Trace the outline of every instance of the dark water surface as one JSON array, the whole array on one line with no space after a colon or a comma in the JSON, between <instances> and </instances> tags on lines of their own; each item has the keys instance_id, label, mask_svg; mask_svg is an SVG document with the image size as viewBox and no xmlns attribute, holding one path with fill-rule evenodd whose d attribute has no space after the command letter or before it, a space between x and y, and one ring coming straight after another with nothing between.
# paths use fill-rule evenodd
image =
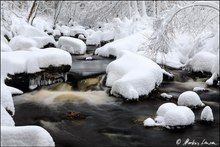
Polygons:
<instances>
[{"instance_id":1,"label":"dark water surface","mask_svg":"<svg viewBox=\"0 0 220 147\"><path fill-rule=\"evenodd\" d=\"M66 100L63 102L58 103L44 104L40 102L28 101L18 102L21 98L35 95L37 91L18 96L14 96L16 113L15 114L14 119L17 126L24 125L39 125L46 129L54 139L56 146L86 147L103 146L129 147L144 146L177 146L176 142L180 143L180 145L184 145L184 143L195 143L192 145L204 145L201 143L207 143L219 145L219 87L209 87L207 92L198 92L204 103L212 108L215 120L214 123L209 124L205 124L200 121L200 116L202 108L193 110L196 117L196 121L194 125L178 130L170 130L160 127L147 128L143 126L143 120L149 117L154 118L157 110L160 105L170 101L160 98L160 94L163 92L170 94L174 97L171 101L176 102L176 98L183 92L187 90L191 90L195 87L204 87L204 82L207 78L193 76L181 70L171 70L175 76L174 81L164 81L156 92L144 100L143 99L137 102L126 102L119 98L112 98L113 100L111 104L104 104L94 105L89 102L76 103ZM87 66L91 67L93 61L82 61L77 60L76 67L73 63L72 71L77 71L77 67L81 67L82 71L86 73ZM61 85L51 90L58 91L64 87ZM102 70L109 61L104 61ZM68 92L71 89L67 89Z\"/></svg>"}]
</instances>

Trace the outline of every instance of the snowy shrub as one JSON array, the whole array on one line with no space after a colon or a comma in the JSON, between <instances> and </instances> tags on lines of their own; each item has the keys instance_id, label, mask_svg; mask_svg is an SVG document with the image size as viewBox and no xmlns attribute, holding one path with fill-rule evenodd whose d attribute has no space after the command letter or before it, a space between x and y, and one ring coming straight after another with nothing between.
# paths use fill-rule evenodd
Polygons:
<instances>
[{"instance_id":1,"label":"snowy shrub","mask_svg":"<svg viewBox=\"0 0 220 147\"><path fill-rule=\"evenodd\" d=\"M149 59L131 52L127 51L123 51L117 56L117 60L114 61L109 64L106 69L107 75L106 85L112 87L111 92L112 95L118 96L118 94L128 99L137 99L140 97L138 96L147 95L156 87L159 86L163 79L163 72L159 65L156 64L156 63Z\"/></svg>"},{"instance_id":2,"label":"snowy shrub","mask_svg":"<svg viewBox=\"0 0 220 147\"><path fill-rule=\"evenodd\" d=\"M198 106L204 106L204 105L200 99L199 95L196 93L192 91L185 91L187 92L183 92L178 98L178 102L177 100L178 105L185 106L195 107Z\"/></svg>"},{"instance_id":3,"label":"snowy shrub","mask_svg":"<svg viewBox=\"0 0 220 147\"><path fill-rule=\"evenodd\" d=\"M17 50L30 50L30 48L35 47L37 46L37 42L30 38L22 36L16 36L14 37L13 37L9 43L9 44L12 49L12 50L16 51Z\"/></svg>"},{"instance_id":4,"label":"snowy shrub","mask_svg":"<svg viewBox=\"0 0 220 147\"><path fill-rule=\"evenodd\" d=\"M201 113L201 118L200 116L201 120L206 121L212 121L213 123L214 119L212 109L208 106L206 106Z\"/></svg>"},{"instance_id":5,"label":"snowy shrub","mask_svg":"<svg viewBox=\"0 0 220 147\"><path fill-rule=\"evenodd\" d=\"M60 37L58 41L58 47L62 49L67 51L72 54L84 54L86 51L86 45L82 40L74 38L68 37Z\"/></svg>"}]
</instances>

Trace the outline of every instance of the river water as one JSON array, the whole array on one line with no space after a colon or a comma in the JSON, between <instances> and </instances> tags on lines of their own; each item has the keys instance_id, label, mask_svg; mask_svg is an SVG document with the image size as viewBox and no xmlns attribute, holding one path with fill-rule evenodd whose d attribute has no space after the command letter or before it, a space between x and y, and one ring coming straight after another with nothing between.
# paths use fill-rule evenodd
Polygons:
<instances>
[{"instance_id":1,"label":"river water","mask_svg":"<svg viewBox=\"0 0 220 147\"><path fill-rule=\"evenodd\" d=\"M105 75L103 74L107 65L113 59L106 59L91 55L94 60L84 60L87 56L73 56L73 66L70 72L69 76L74 82L70 80L66 83L60 83L49 86L41 87L34 91L13 97L14 99L16 112L14 116L14 119L17 126L26 125L39 125L46 129L54 139L56 146L72 146L76 147L105 146L129 147L138 146L176 146L176 142L181 145L192 142L202 145L202 143L219 144L219 87L207 87L208 91L198 93L205 104L210 106L213 111L215 122L210 124L205 124L200 121L200 116L202 108L193 110L196 117L196 121L194 125L178 130L170 130L160 127L144 128L143 123L144 119L150 117L154 118L157 110L161 104L171 101L175 103L178 95L187 90L191 90L195 87L201 87L205 86L204 81L208 78L203 76L199 76L180 70L170 70L175 76L174 81L164 81L158 89L148 96L136 102L127 102L120 98L111 97L107 93L107 88L103 88L101 83ZM160 98L162 91L172 95L174 99L168 100Z\"/></svg>"}]
</instances>

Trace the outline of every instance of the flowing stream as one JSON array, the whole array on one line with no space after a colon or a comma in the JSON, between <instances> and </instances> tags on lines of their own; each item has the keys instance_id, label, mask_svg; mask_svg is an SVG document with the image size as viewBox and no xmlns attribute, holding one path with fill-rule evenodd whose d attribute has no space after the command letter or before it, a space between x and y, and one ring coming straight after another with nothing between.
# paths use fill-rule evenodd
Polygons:
<instances>
[{"instance_id":1,"label":"flowing stream","mask_svg":"<svg viewBox=\"0 0 220 147\"><path fill-rule=\"evenodd\" d=\"M48 86L41 87L34 91L13 97L14 99L16 112L14 116L14 119L17 126L24 125L39 125L46 129L52 136L55 142L56 146L118 146L166 146L175 146L178 139L181 139L181 145L188 139L200 143L205 139L208 142L214 142L219 145L219 87L211 87L207 88L208 91L197 92L205 104L210 106L213 111L215 121L211 124L203 124L200 120L200 116L202 108L193 110L196 117L196 121L194 125L180 130L170 130L160 127L144 128L143 123L144 119L150 117L154 118L158 107L162 104L170 101L175 102L179 95L186 90L191 90L195 87L201 87L205 86L204 81L208 78L199 76L180 70L170 70L175 76L174 81L164 81L158 89L148 96L136 102L129 102L125 101L121 98L110 97L107 93L108 89L102 86L106 65L113 60L90 55L94 60L84 60L86 56L73 56L73 65L69 76L73 81L70 80L66 83L58 83ZM159 96L163 92L173 95L173 99L167 101Z\"/></svg>"}]
</instances>

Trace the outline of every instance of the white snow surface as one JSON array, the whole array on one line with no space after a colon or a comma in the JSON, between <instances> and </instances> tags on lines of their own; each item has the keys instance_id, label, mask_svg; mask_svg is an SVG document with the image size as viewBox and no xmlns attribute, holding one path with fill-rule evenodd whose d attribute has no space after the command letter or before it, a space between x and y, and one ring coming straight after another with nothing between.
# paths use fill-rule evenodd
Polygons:
<instances>
[{"instance_id":1,"label":"white snow surface","mask_svg":"<svg viewBox=\"0 0 220 147\"><path fill-rule=\"evenodd\" d=\"M193 124L195 120L195 116L192 110L185 106L177 106L176 104L172 103L165 103L160 106L157 111L157 115L155 119L156 123L156 125L160 125L169 128L169 126L184 126Z\"/></svg>"},{"instance_id":2,"label":"white snow surface","mask_svg":"<svg viewBox=\"0 0 220 147\"><path fill-rule=\"evenodd\" d=\"M213 113L211 108L208 106L206 106L201 113L201 118L200 116L201 120L206 121L214 121Z\"/></svg>"},{"instance_id":3,"label":"white snow surface","mask_svg":"<svg viewBox=\"0 0 220 147\"><path fill-rule=\"evenodd\" d=\"M96 48L95 54L97 54L105 57L109 57L110 55L117 56L118 52L122 51L123 50L128 50L133 52L137 52L138 50L141 46L146 40L143 34L141 33L138 33L131 35L127 37L116 40L101 47L97 49Z\"/></svg>"},{"instance_id":4,"label":"white snow surface","mask_svg":"<svg viewBox=\"0 0 220 147\"><path fill-rule=\"evenodd\" d=\"M118 96L118 94L128 99L137 99L142 95L147 95L156 87L154 86L159 86L163 79L163 72L159 65L147 58L129 51L121 51L119 55L118 53L117 59L109 64L106 69L107 75L106 85L112 87L111 92L112 95Z\"/></svg>"},{"instance_id":5,"label":"white snow surface","mask_svg":"<svg viewBox=\"0 0 220 147\"><path fill-rule=\"evenodd\" d=\"M202 52L198 52L197 54L187 61L186 66L186 68L190 69L195 72L201 71L202 72L211 72L212 70L212 68L215 63L215 61L217 57L218 56L210 52L204 51L200 51Z\"/></svg>"},{"instance_id":6,"label":"white snow surface","mask_svg":"<svg viewBox=\"0 0 220 147\"><path fill-rule=\"evenodd\" d=\"M203 87L194 87L193 90L194 92L201 91L206 91L207 89Z\"/></svg>"},{"instance_id":7,"label":"white snow surface","mask_svg":"<svg viewBox=\"0 0 220 147\"><path fill-rule=\"evenodd\" d=\"M101 31L97 31L88 36L86 41L86 45L96 45L96 46L100 45L101 40L102 38L101 39L102 35L102 32Z\"/></svg>"},{"instance_id":8,"label":"white snow surface","mask_svg":"<svg viewBox=\"0 0 220 147\"><path fill-rule=\"evenodd\" d=\"M166 93L162 93L160 96L163 98L165 98L169 99L173 97L173 96Z\"/></svg>"},{"instance_id":9,"label":"white snow surface","mask_svg":"<svg viewBox=\"0 0 220 147\"><path fill-rule=\"evenodd\" d=\"M18 36L13 37L9 43L9 45L12 49L13 51L20 50L30 50L30 48L35 47L37 47L37 42L30 38L31 37L27 37L21 36L20 35Z\"/></svg>"},{"instance_id":10,"label":"white snow surface","mask_svg":"<svg viewBox=\"0 0 220 147\"><path fill-rule=\"evenodd\" d=\"M5 85L2 79L1 80L1 105L7 110L11 111L13 116L15 112L15 109L13 101L12 94L9 88L7 88L9 87Z\"/></svg>"},{"instance_id":11,"label":"white snow surface","mask_svg":"<svg viewBox=\"0 0 220 147\"><path fill-rule=\"evenodd\" d=\"M3 106L1 104L1 126L15 126L15 123L11 116L9 114Z\"/></svg>"},{"instance_id":12,"label":"white snow surface","mask_svg":"<svg viewBox=\"0 0 220 147\"><path fill-rule=\"evenodd\" d=\"M155 126L156 123L155 122L152 118L148 118L144 120L144 126L146 126L150 127Z\"/></svg>"},{"instance_id":13,"label":"white snow surface","mask_svg":"<svg viewBox=\"0 0 220 147\"><path fill-rule=\"evenodd\" d=\"M45 68L51 65L54 66L68 65L72 66L72 59L69 53L60 49L52 48L48 48L46 49L37 49L30 51L22 51L6 52L2 52L1 57L2 60L1 65L2 69L1 71L1 75L6 78L7 74L24 73L22 72L31 73L39 72L42 70L39 68Z\"/></svg>"},{"instance_id":14,"label":"white snow surface","mask_svg":"<svg viewBox=\"0 0 220 147\"><path fill-rule=\"evenodd\" d=\"M82 40L70 37L60 37L58 41L58 47L62 49L67 51L72 54L84 54L86 51L86 45Z\"/></svg>"},{"instance_id":15,"label":"white snow surface","mask_svg":"<svg viewBox=\"0 0 220 147\"><path fill-rule=\"evenodd\" d=\"M1 146L55 146L55 144L52 138L48 132L44 129L42 127L36 126L20 126L14 127L2 126L1 129Z\"/></svg>"},{"instance_id":16,"label":"white snow surface","mask_svg":"<svg viewBox=\"0 0 220 147\"><path fill-rule=\"evenodd\" d=\"M178 98L178 102L177 100L178 105L185 106L204 106L204 105L200 99L199 95L196 93L192 91L186 91L181 94L180 95Z\"/></svg>"},{"instance_id":17,"label":"white snow surface","mask_svg":"<svg viewBox=\"0 0 220 147\"><path fill-rule=\"evenodd\" d=\"M12 49L6 42L1 40L1 52L8 52L12 51Z\"/></svg>"}]
</instances>

